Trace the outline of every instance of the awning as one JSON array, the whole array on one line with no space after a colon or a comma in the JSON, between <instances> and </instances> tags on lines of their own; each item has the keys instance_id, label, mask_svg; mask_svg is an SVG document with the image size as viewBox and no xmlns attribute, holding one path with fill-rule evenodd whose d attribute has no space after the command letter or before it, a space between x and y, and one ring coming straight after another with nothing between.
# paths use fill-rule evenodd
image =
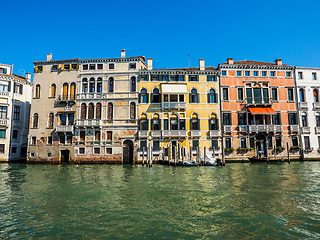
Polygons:
<instances>
[{"instance_id":1,"label":"awning","mask_svg":"<svg viewBox=\"0 0 320 240\"><path fill-rule=\"evenodd\" d=\"M256 108L258 107L253 108L249 107L248 110L253 114L278 114L273 110L274 109L270 107L266 108L268 107L264 108Z\"/></svg>"},{"instance_id":2,"label":"awning","mask_svg":"<svg viewBox=\"0 0 320 240\"><path fill-rule=\"evenodd\" d=\"M170 94L168 93L181 94L186 94L187 92L187 88L185 84L161 84L161 91L162 93L166 93Z\"/></svg>"}]
</instances>

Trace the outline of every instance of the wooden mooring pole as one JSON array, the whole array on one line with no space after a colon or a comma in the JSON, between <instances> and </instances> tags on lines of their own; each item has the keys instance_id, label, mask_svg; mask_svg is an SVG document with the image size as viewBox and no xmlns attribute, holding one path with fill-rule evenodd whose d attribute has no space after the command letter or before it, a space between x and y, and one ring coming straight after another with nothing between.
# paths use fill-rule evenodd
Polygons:
<instances>
[{"instance_id":1,"label":"wooden mooring pole","mask_svg":"<svg viewBox=\"0 0 320 240\"><path fill-rule=\"evenodd\" d=\"M206 165L206 147L204 147L204 165Z\"/></svg>"},{"instance_id":2,"label":"wooden mooring pole","mask_svg":"<svg viewBox=\"0 0 320 240\"><path fill-rule=\"evenodd\" d=\"M287 150L288 160L289 165L290 163L290 159L289 146L288 141L286 145L287 145Z\"/></svg>"},{"instance_id":3,"label":"wooden mooring pole","mask_svg":"<svg viewBox=\"0 0 320 240\"><path fill-rule=\"evenodd\" d=\"M142 165L144 165L144 154L145 148L143 146L142 151Z\"/></svg>"}]
</instances>

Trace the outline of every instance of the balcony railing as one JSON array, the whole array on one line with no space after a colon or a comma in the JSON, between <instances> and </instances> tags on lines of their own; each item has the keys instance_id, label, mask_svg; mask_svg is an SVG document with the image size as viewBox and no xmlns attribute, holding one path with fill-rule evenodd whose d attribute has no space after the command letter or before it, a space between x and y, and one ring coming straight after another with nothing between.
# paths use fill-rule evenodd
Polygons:
<instances>
[{"instance_id":1,"label":"balcony railing","mask_svg":"<svg viewBox=\"0 0 320 240\"><path fill-rule=\"evenodd\" d=\"M181 109L185 110L186 108L186 102L162 102L161 104L161 108L164 109Z\"/></svg>"},{"instance_id":2,"label":"balcony railing","mask_svg":"<svg viewBox=\"0 0 320 240\"><path fill-rule=\"evenodd\" d=\"M216 137L220 136L220 130L210 130L209 132L209 136L212 137Z\"/></svg>"},{"instance_id":3,"label":"balcony railing","mask_svg":"<svg viewBox=\"0 0 320 240\"><path fill-rule=\"evenodd\" d=\"M9 96L9 92L7 91L0 91L0 95L3 96Z\"/></svg>"},{"instance_id":4,"label":"balcony railing","mask_svg":"<svg viewBox=\"0 0 320 240\"><path fill-rule=\"evenodd\" d=\"M320 102L315 102L313 103L313 107L315 110L319 110L320 108Z\"/></svg>"},{"instance_id":5,"label":"balcony railing","mask_svg":"<svg viewBox=\"0 0 320 240\"><path fill-rule=\"evenodd\" d=\"M151 132L151 136L155 138L160 138L161 136L161 131L159 130L152 130Z\"/></svg>"},{"instance_id":6,"label":"balcony railing","mask_svg":"<svg viewBox=\"0 0 320 240\"><path fill-rule=\"evenodd\" d=\"M75 102L75 96L61 95L60 95L56 98L55 102L58 103L62 103Z\"/></svg>"},{"instance_id":7,"label":"balcony railing","mask_svg":"<svg viewBox=\"0 0 320 240\"><path fill-rule=\"evenodd\" d=\"M163 130L162 132L162 136L165 137L183 137L183 138L187 137L187 131L185 130Z\"/></svg>"},{"instance_id":8,"label":"balcony railing","mask_svg":"<svg viewBox=\"0 0 320 240\"><path fill-rule=\"evenodd\" d=\"M299 126L297 125L290 125L290 132L292 133L297 132L295 133L299 132Z\"/></svg>"},{"instance_id":9,"label":"balcony railing","mask_svg":"<svg viewBox=\"0 0 320 240\"><path fill-rule=\"evenodd\" d=\"M9 122L8 121L7 119L0 119L0 126L2 126L7 127Z\"/></svg>"},{"instance_id":10,"label":"balcony railing","mask_svg":"<svg viewBox=\"0 0 320 240\"><path fill-rule=\"evenodd\" d=\"M248 105L272 105L273 103L271 98L267 97L250 97L245 99L245 103Z\"/></svg>"},{"instance_id":11,"label":"balcony railing","mask_svg":"<svg viewBox=\"0 0 320 240\"><path fill-rule=\"evenodd\" d=\"M299 108L302 109L307 109L308 107L308 103L306 102L299 102Z\"/></svg>"},{"instance_id":12,"label":"balcony railing","mask_svg":"<svg viewBox=\"0 0 320 240\"><path fill-rule=\"evenodd\" d=\"M191 133L191 137L201 137L201 131L199 130L191 130L190 133Z\"/></svg>"},{"instance_id":13,"label":"balcony railing","mask_svg":"<svg viewBox=\"0 0 320 240\"><path fill-rule=\"evenodd\" d=\"M224 131L225 133L230 132L231 134L232 130L232 125L225 125L224 127Z\"/></svg>"},{"instance_id":14,"label":"balcony railing","mask_svg":"<svg viewBox=\"0 0 320 240\"><path fill-rule=\"evenodd\" d=\"M78 94L78 99L100 99L104 97L104 94L99 92L100 93L82 93Z\"/></svg>"},{"instance_id":15,"label":"balcony railing","mask_svg":"<svg viewBox=\"0 0 320 240\"><path fill-rule=\"evenodd\" d=\"M56 128L56 132L73 132L74 130L74 126L72 125L57 125Z\"/></svg>"},{"instance_id":16,"label":"balcony railing","mask_svg":"<svg viewBox=\"0 0 320 240\"><path fill-rule=\"evenodd\" d=\"M316 126L318 127L315 127L315 132L316 134L320 134L320 127Z\"/></svg>"},{"instance_id":17,"label":"balcony railing","mask_svg":"<svg viewBox=\"0 0 320 240\"><path fill-rule=\"evenodd\" d=\"M245 125L239 125L238 128L239 128L239 132L247 132L247 126Z\"/></svg>"},{"instance_id":18,"label":"balcony railing","mask_svg":"<svg viewBox=\"0 0 320 240\"><path fill-rule=\"evenodd\" d=\"M252 133L267 132L274 132L275 130L275 126L273 125L249 125L249 132Z\"/></svg>"},{"instance_id":19,"label":"balcony railing","mask_svg":"<svg viewBox=\"0 0 320 240\"><path fill-rule=\"evenodd\" d=\"M138 137L141 138L147 138L148 136L148 130L140 130L142 131L138 131Z\"/></svg>"},{"instance_id":20,"label":"balcony railing","mask_svg":"<svg viewBox=\"0 0 320 240\"><path fill-rule=\"evenodd\" d=\"M76 121L76 125L79 126L98 126L102 125L102 120L98 119L77 119Z\"/></svg>"},{"instance_id":21,"label":"balcony railing","mask_svg":"<svg viewBox=\"0 0 320 240\"><path fill-rule=\"evenodd\" d=\"M275 129L275 132L282 132L282 126L280 125L274 125Z\"/></svg>"},{"instance_id":22,"label":"balcony railing","mask_svg":"<svg viewBox=\"0 0 320 240\"><path fill-rule=\"evenodd\" d=\"M310 127L302 127L301 129L302 133L310 133L311 131Z\"/></svg>"}]
</instances>

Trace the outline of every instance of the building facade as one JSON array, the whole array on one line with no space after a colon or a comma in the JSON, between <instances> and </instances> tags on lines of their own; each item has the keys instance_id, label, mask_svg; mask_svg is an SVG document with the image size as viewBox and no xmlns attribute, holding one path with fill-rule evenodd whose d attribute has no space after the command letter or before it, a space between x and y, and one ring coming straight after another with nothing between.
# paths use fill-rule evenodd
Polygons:
<instances>
[{"instance_id":1,"label":"building facade","mask_svg":"<svg viewBox=\"0 0 320 240\"><path fill-rule=\"evenodd\" d=\"M31 74L27 73L25 77L13 74L13 65L0 64L0 161L10 162L21 161L25 161L27 156L28 135L32 88L31 78Z\"/></svg>"},{"instance_id":2,"label":"building facade","mask_svg":"<svg viewBox=\"0 0 320 240\"><path fill-rule=\"evenodd\" d=\"M199 68L167 69L153 69L153 59L148 59L148 70L140 70L140 77L138 83L139 98L138 113L138 121L139 129L137 137L139 148L137 153L139 161L146 157L142 150L150 146L152 147L153 161L160 160L161 156L160 151L168 158L181 158L182 153L187 158L191 149L193 155L195 155L197 147L206 148L208 155L220 153L220 120L219 93L218 70L213 67L205 67L205 63L204 59L199 59ZM180 150L172 150L173 147Z\"/></svg>"},{"instance_id":3,"label":"building facade","mask_svg":"<svg viewBox=\"0 0 320 240\"><path fill-rule=\"evenodd\" d=\"M320 97L319 99L320 83L319 79L320 77L320 68L296 67L295 71L295 75L297 83L297 88L299 104L299 118L301 130L302 147L305 159L314 159L319 157L320 141Z\"/></svg>"},{"instance_id":4,"label":"building facade","mask_svg":"<svg viewBox=\"0 0 320 240\"><path fill-rule=\"evenodd\" d=\"M236 62L230 57L226 63L219 64L221 87L222 114L223 124L222 132L224 148L224 155L226 160L244 160L254 156L260 156L268 158L281 158L287 156L287 149L292 157L299 157L299 131L298 114L295 83L294 78L294 67L282 64L282 60L278 59L273 63L269 63L253 61L240 61Z\"/></svg>"}]
</instances>

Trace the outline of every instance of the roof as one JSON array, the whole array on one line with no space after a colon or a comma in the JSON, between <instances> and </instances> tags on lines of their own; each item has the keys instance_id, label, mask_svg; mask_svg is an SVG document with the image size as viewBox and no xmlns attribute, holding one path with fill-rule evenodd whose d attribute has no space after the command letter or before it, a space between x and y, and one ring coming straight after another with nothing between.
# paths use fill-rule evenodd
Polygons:
<instances>
[{"instance_id":1,"label":"roof","mask_svg":"<svg viewBox=\"0 0 320 240\"><path fill-rule=\"evenodd\" d=\"M256 61L248 60L244 60L242 61L234 61L233 64L244 65L278 65L275 63L264 62ZM223 64L228 64L228 62L223 62L225 63L220 63ZM287 66L289 65L283 64L281 65Z\"/></svg>"},{"instance_id":2,"label":"roof","mask_svg":"<svg viewBox=\"0 0 320 240\"><path fill-rule=\"evenodd\" d=\"M176 68L160 69L153 69L156 70L189 70L196 71L194 70L199 71L200 71L200 68L198 67L192 67L188 68ZM212 66L213 67L205 67L205 70L217 70L216 68Z\"/></svg>"},{"instance_id":3,"label":"roof","mask_svg":"<svg viewBox=\"0 0 320 240\"><path fill-rule=\"evenodd\" d=\"M15 74L9 75L11 74L2 74L0 73L1 76L10 76L15 78L18 79L25 81L26 81L26 78L22 76Z\"/></svg>"}]
</instances>

